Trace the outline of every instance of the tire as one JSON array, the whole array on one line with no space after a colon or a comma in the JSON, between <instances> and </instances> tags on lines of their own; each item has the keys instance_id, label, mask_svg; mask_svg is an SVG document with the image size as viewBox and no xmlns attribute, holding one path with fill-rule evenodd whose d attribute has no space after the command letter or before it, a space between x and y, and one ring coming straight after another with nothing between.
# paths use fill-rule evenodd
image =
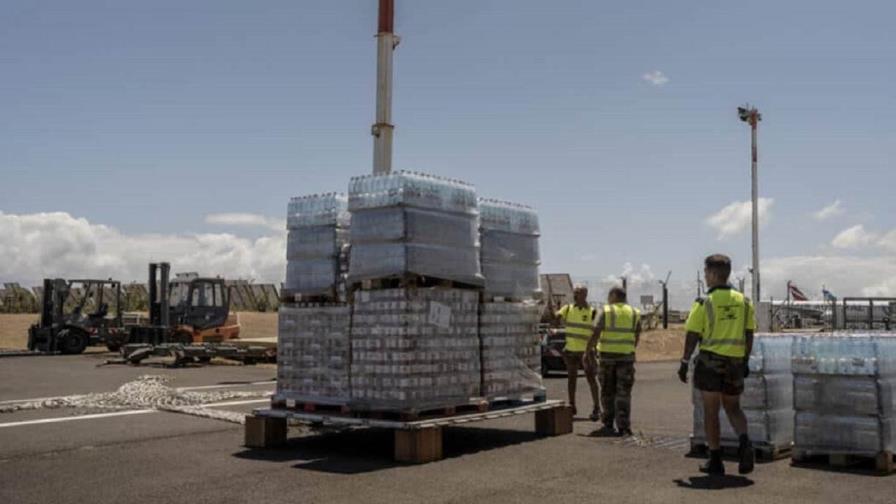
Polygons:
<instances>
[{"instance_id":1,"label":"tire","mask_svg":"<svg viewBox=\"0 0 896 504\"><path fill-rule=\"evenodd\" d=\"M57 334L58 348L62 354L71 355L80 354L84 352L89 342L89 337L87 333L77 329L63 329Z\"/></svg>"},{"instance_id":2,"label":"tire","mask_svg":"<svg viewBox=\"0 0 896 504\"><path fill-rule=\"evenodd\" d=\"M542 378L544 378L548 377L550 371L549 370L547 359L543 358L541 360L541 374Z\"/></svg>"}]
</instances>

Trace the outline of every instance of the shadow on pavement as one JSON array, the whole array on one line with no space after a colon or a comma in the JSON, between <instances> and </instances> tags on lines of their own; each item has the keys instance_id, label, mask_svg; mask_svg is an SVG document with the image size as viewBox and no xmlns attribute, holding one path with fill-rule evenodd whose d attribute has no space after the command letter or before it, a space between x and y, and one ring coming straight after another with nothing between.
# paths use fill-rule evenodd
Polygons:
<instances>
[{"instance_id":1,"label":"shadow on pavement","mask_svg":"<svg viewBox=\"0 0 896 504\"><path fill-rule=\"evenodd\" d=\"M719 490L733 488L741 488L750 486L755 483L751 480L743 476L726 475L724 476L696 476L690 477L685 480L679 479L673 480L678 487L699 490Z\"/></svg>"},{"instance_id":2,"label":"shadow on pavement","mask_svg":"<svg viewBox=\"0 0 896 504\"><path fill-rule=\"evenodd\" d=\"M274 462L296 462L293 468L339 474L356 474L386 469L403 465L393 460L394 441L392 429L359 429L341 432L321 434L289 439L286 446L273 449L246 449L232 455L241 459ZM443 456L447 459L536 440L542 438L533 432L485 428L463 427L443 428Z\"/></svg>"}]
</instances>

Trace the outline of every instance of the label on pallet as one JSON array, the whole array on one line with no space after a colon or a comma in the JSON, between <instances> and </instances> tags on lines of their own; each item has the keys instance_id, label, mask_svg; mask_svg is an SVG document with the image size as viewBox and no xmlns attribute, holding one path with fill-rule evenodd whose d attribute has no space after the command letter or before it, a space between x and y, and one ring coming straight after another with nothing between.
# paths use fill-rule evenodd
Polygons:
<instances>
[{"instance_id":1,"label":"label on pallet","mask_svg":"<svg viewBox=\"0 0 896 504\"><path fill-rule=\"evenodd\" d=\"M448 329L451 325L451 307L445 304L431 300L429 309L428 322L430 324L443 329Z\"/></svg>"}]
</instances>

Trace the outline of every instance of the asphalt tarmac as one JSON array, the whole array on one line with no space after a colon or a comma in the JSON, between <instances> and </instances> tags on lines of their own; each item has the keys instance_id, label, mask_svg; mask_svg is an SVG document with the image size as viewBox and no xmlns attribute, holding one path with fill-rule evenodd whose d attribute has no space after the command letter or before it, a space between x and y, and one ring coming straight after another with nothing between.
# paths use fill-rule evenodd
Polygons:
<instances>
[{"instance_id":1,"label":"asphalt tarmac","mask_svg":"<svg viewBox=\"0 0 896 504\"><path fill-rule=\"evenodd\" d=\"M175 413L136 409L116 412L51 409L0 414L0 503L129 502L253 503L340 502L367 503L571 502L660 503L896 502L896 476L876 477L863 470L791 467L789 459L759 465L749 477L706 478L696 470L701 460L685 457L692 420L688 388L675 378L677 363L638 364L633 407L634 440L591 436L597 425L583 418L576 419L574 434L551 438L535 437L531 414L445 429L445 460L419 466L393 463L391 431L367 430L323 434L291 427L289 445L276 450L255 450L242 447L243 431L240 425ZM106 357L94 354L68 357L21 357L0 359L0 406L19 400L115 390L119 385L146 373L172 376L172 386L198 390L238 390L273 391L274 366L217 366L170 369L161 367L99 366ZM244 413L265 406L266 399L231 401L216 408ZM549 398L566 398L565 377L547 378ZM577 400L582 417L591 407L586 382L580 377ZM729 473L735 473L736 463L728 462Z\"/></svg>"}]
</instances>

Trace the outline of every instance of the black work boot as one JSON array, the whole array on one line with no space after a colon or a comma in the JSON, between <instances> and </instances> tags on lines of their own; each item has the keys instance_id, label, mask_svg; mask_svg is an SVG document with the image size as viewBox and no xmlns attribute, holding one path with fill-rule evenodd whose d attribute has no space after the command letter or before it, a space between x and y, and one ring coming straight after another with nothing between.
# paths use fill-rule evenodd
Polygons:
<instances>
[{"instance_id":1,"label":"black work boot","mask_svg":"<svg viewBox=\"0 0 896 504\"><path fill-rule=\"evenodd\" d=\"M744 434L739 437L739 444L738 453L739 457L738 472L741 474L748 474L752 472L754 468L755 458L755 453L751 442L746 434Z\"/></svg>"},{"instance_id":2,"label":"black work boot","mask_svg":"<svg viewBox=\"0 0 896 504\"><path fill-rule=\"evenodd\" d=\"M700 471L706 473L711 476L722 476L725 474L725 470L721 455L721 449L717 450L710 450L709 460L704 464L700 466Z\"/></svg>"}]
</instances>

